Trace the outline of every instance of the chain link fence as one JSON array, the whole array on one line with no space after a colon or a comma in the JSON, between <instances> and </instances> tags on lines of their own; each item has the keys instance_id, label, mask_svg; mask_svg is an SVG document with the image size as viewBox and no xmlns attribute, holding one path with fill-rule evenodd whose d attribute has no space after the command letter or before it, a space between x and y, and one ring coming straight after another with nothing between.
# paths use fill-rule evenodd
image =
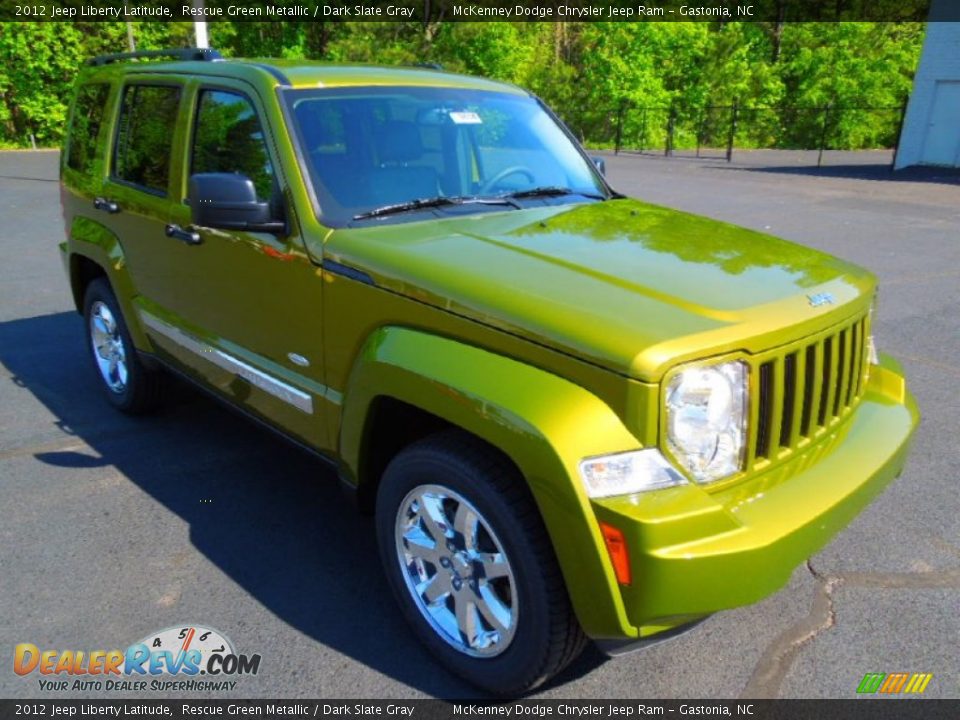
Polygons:
<instances>
[{"instance_id":1,"label":"chain link fence","mask_svg":"<svg viewBox=\"0 0 960 720\"><path fill-rule=\"evenodd\" d=\"M823 164L825 150L893 149L894 155L907 105L881 107L859 106L757 106L735 104L716 105L690 110L672 106L643 106L625 105L584 119L574 130L585 143L593 147L611 148L617 153L624 152L724 159L731 162L736 150L757 149L817 150L817 167Z\"/></svg>"}]
</instances>

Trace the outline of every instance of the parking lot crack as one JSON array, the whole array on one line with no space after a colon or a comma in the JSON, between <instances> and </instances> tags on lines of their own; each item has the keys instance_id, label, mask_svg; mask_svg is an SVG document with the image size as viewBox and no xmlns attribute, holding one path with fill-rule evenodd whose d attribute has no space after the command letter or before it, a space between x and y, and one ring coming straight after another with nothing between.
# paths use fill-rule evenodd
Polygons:
<instances>
[{"instance_id":1,"label":"parking lot crack","mask_svg":"<svg viewBox=\"0 0 960 720\"><path fill-rule=\"evenodd\" d=\"M741 694L742 698L777 698L782 684L801 649L808 645L836 624L834 592L841 585L859 588L906 589L947 589L960 588L960 567L933 571L899 573L845 572L841 574L828 574L819 572L808 559L806 568L818 583L808 616L786 630L770 643L758 662L750 679Z\"/></svg>"},{"instance_id":2,"label":"parking lot crack","mask_svg":"<svg viewBox=\"0 0 960 720\"><path fill-rule=\"evenodd\" d=\"M821 575L808 560L806 567L817 582L815 594L807 617L781 633L767 648L758 662L750 679L741 694L742 698L778 698L780 688L801 649L834 626L836 619L833 598L834 589L843 582L843 578Z\"/></svg>"}]
</instances>

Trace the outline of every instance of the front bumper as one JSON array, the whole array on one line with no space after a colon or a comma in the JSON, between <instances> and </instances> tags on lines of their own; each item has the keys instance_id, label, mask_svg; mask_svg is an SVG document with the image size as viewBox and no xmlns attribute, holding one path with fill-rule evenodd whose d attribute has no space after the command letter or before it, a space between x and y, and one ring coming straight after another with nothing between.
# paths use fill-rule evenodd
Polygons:
<instances>
[{"instance_id":1,"label":"front bumper","mask_svg":"<svg viewBox=\"0 0 960 720\"><path fill-rule=\"evenodd\" d=\"M627 617L642 638L718 611L758 601L784 585L795 567L823 547L900 474L919 415L896 361L884 356L880 366L872 367L866 392L854 414L792 461L725 489L713 491L692 484L649 493L592 501L597 519L622 530L629 549L633 583L619 588Z\"/></svg>"}]
</instances>

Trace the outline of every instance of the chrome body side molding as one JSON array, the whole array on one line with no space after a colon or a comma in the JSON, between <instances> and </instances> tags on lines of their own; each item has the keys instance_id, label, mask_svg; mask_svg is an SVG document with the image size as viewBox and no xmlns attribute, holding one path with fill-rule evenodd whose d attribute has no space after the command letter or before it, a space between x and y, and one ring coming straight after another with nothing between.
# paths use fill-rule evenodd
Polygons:
<instances>
[{"instance_id":1,"label":"chrome body side molding","mask_svg":"<svg viewBox=\"0 0 960 720\"><path fill-rule=\"evenodd\" d=\"M224 370L242 378L259 389L308 414L313 414L313 399L311 395L227 353L212 346L191 334L179 329L154 315L141 309L140 314L145 326L167 338L181 347L205 359Z\"/></svg>"}]
</instances>

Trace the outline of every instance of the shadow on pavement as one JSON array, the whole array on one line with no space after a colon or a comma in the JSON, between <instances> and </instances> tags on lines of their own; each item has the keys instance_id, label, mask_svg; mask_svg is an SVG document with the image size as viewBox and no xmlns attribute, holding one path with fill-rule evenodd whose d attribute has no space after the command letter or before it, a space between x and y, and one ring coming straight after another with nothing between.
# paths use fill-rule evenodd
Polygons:
<instances>
[{"instance_id":1,"label":"shadow on pavement","mask_svg":"<svg viewBox=\"0 0 960 720\"><path fill-rule=\"evenodd\" d=\"M710 166L711 169L796 175L800 176L881 181L934 183L952 185L960 185L960 169L932 167L910 167L895 171L891 170L889 165L850 164L818 167L814 166L772 166L750 167L731 165Z\"/></svg>"},{"instance_id":2,"label":"shadow on pavement","mask_svg":"<svg viewBox=\"0 0 960 720\"><path fill-rule=\"evenodd\" d=\"M36 459L61 468L112 466L190 526L190 538L195 548L273 614L307 636L382 673L431 695L450 698L479 697L478 692L439 667L407 629L382 575L371 519L358 514L341 494L334 473L320 461L223 408L219 404L179 382L172 382L170 396L158 414L137 419L118 414L101 396L84 346L81 321L76 314L66 312L0 323L0 361L14 377L14 382L32 392L56 418L55 425L97 451L99 459L71 451L35 452ZM551 684L562 683L588 672L604 660L592 644L576 663Z\"/></svg>"}]
</instances>

